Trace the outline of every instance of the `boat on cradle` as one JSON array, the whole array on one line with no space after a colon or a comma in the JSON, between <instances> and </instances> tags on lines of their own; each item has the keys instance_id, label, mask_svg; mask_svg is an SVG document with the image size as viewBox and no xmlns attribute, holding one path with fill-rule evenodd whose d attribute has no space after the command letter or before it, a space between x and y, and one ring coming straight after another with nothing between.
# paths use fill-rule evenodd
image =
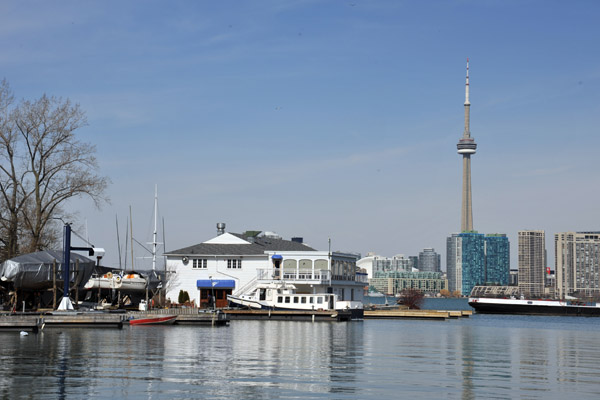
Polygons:
<instances>
[{"instance_id":1,"label":"boat on cradle","mask_svg":"<svg viewBox=\"0 0 600 400\"><path fill-rule=\"evenodd\" d=\"M155 317L145 318L136 318L129 320L129 325L169 325L175 323L177 316L175 315L170 315L166 316Z\"/></svg>"},{"instance_id":2,"label":"boat on cradle","mask_svg":"<svg viewBox=\"0 0 600 400\"><path fill-rule=\"evenodd\" d=\"M129 271L115 271L100 275L92 275L83 288L90 290L93 289L117 289L123 291L145 291L147 284L147 279L137 272Z\"/></svg>"},{"instance_id":3,"label":"boat on cradle","mask_svg":"<svg viewBox=\"0 0 600 400\"><path fill-rule=\"evenodd\" d=\"M124 272L121 276L120 289L123 291L142 291L146 289L147 285L147 279L137 272L130 271L128 272Z\"/></svg>"},{"instance_id":4,"label":"boat on cradle","mask_svg":"<svg viewBox=\"0 0 600 400\"><path fill-rule=\"evenodd\" d=\"M114 274L110 272L103 274L93 274L83 287L86 289L116 289L120 287L122 277L118 274Z\"/></svg>"},{"instance_id":5,"label":"boat on cradle","mask_svg":"<svg viewBox=\"0 0 600 400\"><path fill-rule=\"evenodd\" d=\"M327 293L297 293L295 285L281 281L275 281L268 283L264 283L257 285L255 289L248 294L244 294L236 296L232 295L227 295L227 299L232 306L252 308L256 309L279 310L322 311L333 310L337 311L354 309L362 311L363 307L362 302L339 301L337 294Z\"/></svg>"},{"instance_id":6,"label":"boat on cradle","mask_svg":"<svg viewBox=\"0 0 600 400\"><path fill-rule=\"evenodd\" d=\"M473 308L479 313L508 314L547 315L590 316L600 316L600 304L578 300L537 300L510 298L498 298L470 297L468 303Z\"/></svg>"}]
</instances>

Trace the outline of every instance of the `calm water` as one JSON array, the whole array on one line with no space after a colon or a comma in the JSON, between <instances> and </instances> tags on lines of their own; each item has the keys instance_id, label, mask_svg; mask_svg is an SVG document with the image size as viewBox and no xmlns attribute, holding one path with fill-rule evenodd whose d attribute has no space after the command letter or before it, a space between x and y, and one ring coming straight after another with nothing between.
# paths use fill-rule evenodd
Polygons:
<instances>
[{"instance_id":1,"label":"calm water","mask_svg":"<svg viewBox=\"0 0 600 400\"><path fill-rule=\"evenodd\" d=\"M191 398L239 399L383 399L410 398L433 399L524 398L525 399L600 398L600 318L500 316L476 315L469 319L441 321L399 320L368 320L360 322L336 323L234 321L227 327L126 327L122 330L67 329L62 332L53 329L21 338L18 333L0 333L0 398L65 398L72 399L95 398L111 399L126 398L153 399Z\"/></svg>"}]
</instances>

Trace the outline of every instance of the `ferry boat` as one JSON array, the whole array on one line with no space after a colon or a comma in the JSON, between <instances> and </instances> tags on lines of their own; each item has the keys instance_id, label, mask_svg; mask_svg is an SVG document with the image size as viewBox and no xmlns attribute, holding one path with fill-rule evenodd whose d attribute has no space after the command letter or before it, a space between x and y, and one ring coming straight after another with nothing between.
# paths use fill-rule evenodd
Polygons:
<instances>
[{"instance_id":1,"label":"ferry boat","mask_svg":"<svg viewBox=\"0 0 600 400\"><path fill-rule=\"evenodd\" d=\"M248 294L235 295L227 295L227 299L232 306L243 307L258 309L320 311L363 310L363 303L356 301L339 301L337 295L332 293L298 293L295 285L282 281L276 281L274 282L264 283L257 285L255 289Z\"/></svg>"},{"instance_id":2,"label":"ferry boat","mask_svg":"<svg viewBox=\"0 0 600 400\"><path fill-rule=\"evenodd\" d=\"M600 316L600 304L575 299L573 300L536 300L512 297L510 298L498 298L470 297L468 303L473 308L479 313L508 314L547 315L592 316Z\"/></svg>"}]
</instances>

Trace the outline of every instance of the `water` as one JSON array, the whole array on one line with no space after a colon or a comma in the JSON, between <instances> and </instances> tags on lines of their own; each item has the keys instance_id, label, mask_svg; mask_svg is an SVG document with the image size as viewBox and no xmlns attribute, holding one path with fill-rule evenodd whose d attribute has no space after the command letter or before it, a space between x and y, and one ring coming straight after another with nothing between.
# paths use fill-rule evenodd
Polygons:
<instances>
[{"instance_id":1,"label":"water","mask_svg":"<svg viewBox=\"0 0 600 400\"><path fill-rule=\"evenodd\" d=\"M520 398L527 399L598 398L600 394L600 318L475 315L471 318L442 321L405 320L367 320L360 322L321 323L277 321L232 321L230 326L217 328L190 326L126 327L122 330L110 329L83 329L47 330L21 338L18 333L0 333L0 398L116 399L121 398L146 399L391 399L402 398L499 399Z\"/></svg>"}]
</instances>

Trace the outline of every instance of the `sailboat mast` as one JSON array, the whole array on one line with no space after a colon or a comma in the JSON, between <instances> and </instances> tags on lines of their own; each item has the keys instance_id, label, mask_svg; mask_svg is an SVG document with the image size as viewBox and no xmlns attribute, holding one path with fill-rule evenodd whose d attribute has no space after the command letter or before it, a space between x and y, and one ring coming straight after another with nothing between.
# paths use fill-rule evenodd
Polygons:
<instances>
[{"instance_id":1,"label":"sailboat mast","mask_svg":"<svg viewBox=\"0 0 600 400\"><path fill-rule=\"evenodd\" d=\"M134 263L133 244L133 230L132 215L131 206L129 207L130 211L130 232L131 238L130 236L131 244L131 261L132 271L134 271Z\"/></svg>"},{"instance_id":2,"label":"sailboat mast","mask_svg":"<svg viewBox=\"0 0 600 400\"><path fill-rule=\"evenodd\" d=\"M122 269L121 256L121 250L119 234L118 220L118 216L116 214L116 222L117 240L118 249L119 261L119 267L120 271Z\"/></svg>"},{"instance_id":3,"label":"sailboat mast","mask_svg":"<svg viewBox=\"0 0 600 400\"><path fill-rule=\"evenodd\" d=\"M154 222L153 241L152 246L153 244L152 257L153 257L152 262L152 270L155 271L156 269L156 264L157 240L157 210L158 206L157 193L157 185L155 185L155 189L154 210Z\"/></svg>"}]
</instances>

